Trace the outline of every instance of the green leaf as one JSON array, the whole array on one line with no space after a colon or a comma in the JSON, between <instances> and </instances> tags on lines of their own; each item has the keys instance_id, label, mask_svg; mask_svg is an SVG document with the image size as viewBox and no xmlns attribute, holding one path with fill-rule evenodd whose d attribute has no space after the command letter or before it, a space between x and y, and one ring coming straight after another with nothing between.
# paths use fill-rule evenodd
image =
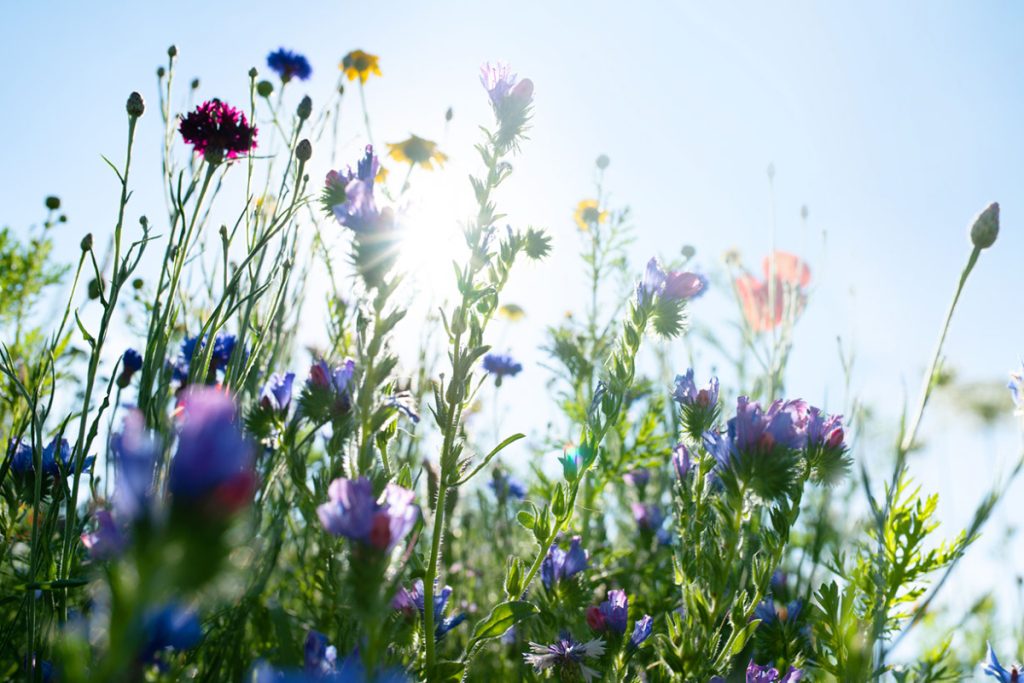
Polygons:
<instances>
[{"instance_id":1,"label":"green leaf","mask_svg":"<svg viewBox=\"0 0 1024 683\"><path fill-rule=\"evenodd\" d=\"M485 640L499 637L507 631L510 627L539 612L538 608L528 601L507 601L497 605L486 618L477 623L474 632L469 649Z\"/></svg>"}]
</instances>

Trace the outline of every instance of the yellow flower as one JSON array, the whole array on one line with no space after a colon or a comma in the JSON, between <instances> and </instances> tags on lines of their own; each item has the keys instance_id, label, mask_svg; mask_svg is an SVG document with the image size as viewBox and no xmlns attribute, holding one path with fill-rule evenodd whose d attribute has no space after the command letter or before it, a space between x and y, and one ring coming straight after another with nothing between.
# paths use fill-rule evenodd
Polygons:
<instances>
[{"instance_id":1,"label":"yellow flower","mask_svg":"<svg viewBox=\"0 0 1024 683\"><path fill-rule=\"evenodd\" d=\"M358 77L361 83L365 83L368 79L371 73L380 76L382 75L378 64L379 57L360 50L354 50L343 57L340 67L351 82Z\"/></svg>"},{"instance_id":2,"label":"yellow flower","mask_svg":"<svg viewBox=\"0 0 1024 683\"><path fill-rule=\"evenodd\" d=\"M374 180L375 183L385 183L389 173L389 170L382 165L379 168Z\"/></svg>"},{"instance_id":3,"label":"yellow flower","mask_svg":"<svg viewBox=\"0 0 1024 683\"><path fill-rule=\"evenodd\" d=\"M510 321L517 321L525 317L525 310L520 306L513 303L503 305L499 309L499 315Z\"/></svg>"},{"instance_id":4,"label":"yellow flower","mask_svg":"<svg viewBox=\"0 0 1024 683\"><path fill-rule=\"evenodd\" d=\"M608 217L608 212L599 210L599 201L595 199L588 199L581 201L578 205L574 215L575 222L578 224L579 230L584 232L589 231L591 225L597 223L602 223L606 221Z\"/></svg>"},{"instance_id":5,"label":"yellow flower","mask_svg":"<svg viewBox=\"0 0 1024 683\"><path fill-rule=\"evenodd\" d=\"M419 164L428 170L433 169L432 161L436 161L440 167L447 160L447 156L438 150L435 142L413 135L408 139L398 143L388 143L389 156L396 161L409 163L410 165Z\"/></svg>"}]
</instances>

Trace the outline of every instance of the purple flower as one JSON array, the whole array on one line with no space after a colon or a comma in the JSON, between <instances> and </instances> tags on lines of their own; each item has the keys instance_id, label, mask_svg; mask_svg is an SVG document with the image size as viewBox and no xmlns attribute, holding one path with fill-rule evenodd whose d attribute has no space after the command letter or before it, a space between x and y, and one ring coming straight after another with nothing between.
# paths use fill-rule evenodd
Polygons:
<instances>
[{"instance_id":1,"label":"purple flower","mask_svg":"<svg viewBox=\"0 0 1024 683\"><path fill-rule=\"evenodd\" d=\"M719 382L717 377L712 377L705 388L697 389L694 377L694 371L691 367L682 375L677 375L675 379L676 388L672 398L683 407L694 406L704 409L714 408L718 404L719 390Z\"/></svg>"},{"instance_id":2,"label":"purple flower","mask_svg":"<svg viewBox=\"0 0 1024 683\"><path fill-rule=\"evenodd\" d=\"M110 448L114 462L116 474L116 484L113 499L114 511L119 519L126 523L136 520L148 511L152 495L154 468L160 452L159 442L147 431L142 413L137 410L131 410L126 414L121 431L112 435L110 439Z\"/></svg>"},{"instance_id":3,"label":"purple flower","mask_svg":"<svg viewBox=\"0 0 1024 683\"><path fill-rule=\"evenodd\" d=\"M337 649L329 643L325 635L315 630L309 630L304 645L304 673L314 680L327 677L336 672L337 668Z\"/></svg>"},{"instance_id":4,"label":"purple flower","mask_svg":"<svg viewBox=\"0 0 1024 683\"><path fill-rule=\"evenodd\" d=\"M673 449L672 462L676 475L680 481L685 480L692 466L692 454L685 444L680 443Z\"/></svg>"},{"instance_id":5,"label":"purple flower","mask_svg":"<svg viewBox=\"0 0 1024 683\"><path fill-rule=\"evenodd\" d=\"M1018 683L1021 679L1021 669L1017 666L1011 666L1009 671L1002 667L990 643L987 643L987 654L984 663L984 673L989 676L997 679L1003 683Z\"/></svg>"},{"instance_id":6,"label":"purple flower","mask_svg":"<svg viewBox=\"0 0 1024 683\"><path fill-rule=\"evenodd\" d=\"M54 437L43 449L41 460L41 467L44 478L59 476L63 470L66 477L72 475L74 470L74 464L69 443L66 439ZM8 457L11 463L10 468L15 475L24 476L30 475L34 470L34 450L29 442L20 438L11 440L8 450ZM83 461L82 472L90 468L95 460L95 456L89 456Z\"/></svg>"},{"instance_id":7,"label":"purple flower","mask_svg":"<svg viewBox=\"0 0 1024 683\"><path fill-rule=\"evenodd\" d=\"M661 295L667 298L678 300L682 300L691 299L702 294L706 285L706 278L694 273L688 272L669 272L666 277L664 289Z\"/></svg>"},{"instance_id":8,"label":"purple flower","mask_svg":"<svg viewBox=\"0 0 1024 683\"><path fill-rule=\"evenodd\" d=\"M625 483L633 487L642 488L649 482L651 476L649 470L641 468L639 468L623 474L623 479Z\"/></svg>"},{"instance_id":9,"label":"purple flower","mask_svg":"<svg viewBox=\"0 0 1024 683\"><path fill-rule=\"evenodd\" d=\"M495 385L500 387L502 380L506 377L513 377L523 370L522 364L515 361L510 355L504 354L487 354L483 360L483 367L485 371L495 377Z\"/></svg>"},{"instance_id":10,"label":"purple flower","mask_svg":"<svg viewBox=\"0 0 1024 683\"><path fill-rule=\"evenodd\" d=\"M435 582L435 589L433 597L433 607L435 627L435 640L440 641L449 632L463 622L466 618L466 614L461 613L453 617L446 617L447 604L453 590L448 585L437 592ZM422 579L416 579L411 590L400 587L391 603L393 608L400 611L408 617L418 614L422 619L425 608L424 585Z\"/></svg>"},{"instance_id":11,"label":"purple flower","mask_svg":"<svg viewBox=\"0 0 1024 683\"><path fill-rule=\"evenodd\" d=\"M201 625L196 611L176 603L169 603L159 608L151 610L144 616L142 629L144 634L143 639L144 644L140 656L142 661L148 663L156 662L160 654L167 650L181 651L193 648L199 644L203 635Z\"/></svg>"},{"instance_id":12,"label":"purple flower","mask_svg":"<svg viewBox=\"0 0 1024 683\"><path fill-rule=\"evenodd\" d=\"M253 447L240 431L236 420L237 408L232 398L220 390L208 387L190 387L182 398L183 412L176 453L170 466L168 487L176 503L187 505L201 504L217 516L227 516L250 503L255 488L256 476L253 467Z\"/></svg>"},{"instance_id":13,"label":"purple flower","mask_svg":"<svg viewBox=\"0 0 1024 683\"><path fill-rule=\"evenodd\" d=\"M783 606L776 606L774 602L773 598L769 597L759 603L755 609L753 616L754 619L760 619L764 625L768 625L773 624L779 621L792 621L798 619L803 607L803 601L799 599L794 600Z\"/></svg>"},{"instance_id":14,"label":"purple flower","mask_svg":"<svg viewBox=\"0 0 1024 683\"><path fill-rule=\"evenodd\" d=\"M488 485L500 500L506 500L510 498L514 498L518 500L523 500L526 495L526 489L523 484L504 471L496 469L493 474L492 478Z\"/></svg>"},{"instance_id":15,"label":"purple flower","mask_svg":"<svg viewBox=\"0 0 1024 683\"><path fill-rule=\"evenodd\" d=\"M415 399L411 392L407 391L401 391L388 397L385 401L386 404L391 406L403 414L415 424L419 424L420 416L416 410Z\"/></svg>"},{"instance_id":16,"label":"purple flower","mask_svg":"<svg viewBox=\"0 0 1024 683\"><path fill-rule=\"evenodd\" d=\"M10 470L17 475L25 475L31 473L34 468L34 451L31 444L26 440L22 438L15 438L10 440L7 457L10 462Z\"/></svg>"},{"instance_id":17,"label":"purple flower","mask_svg":"<svg viewBox=\"0 0 1024 683\"><path fill-rule=\"evenodd\" d=\"M796 683L802 679L804 674L803 670L797 669L790 667L788 671L781 678L777 669L770 665L759 666L752 660L751 660L746 671L746 683Z\"/></svg>"},{"instance_id":18,"label":"purple flower","mask_svg":"<svg viewBox=\"0 0 1024 683\"><path fill-rule=\"evenodd\" d=\"M492 104L499 117L503 116L509 107L524 109L532 102L533 84L529 78L519 81L517 75L512 73L508 64L501 62L487 63L481 66L481 83L487 91Z\"/></svg>"},{"instance_id":19,"label":"purple flower","mask_svg":"<svg viewBox=\"0 0 1024 683\"><path fill-rule=\"evenodd\" d=\"M312 70L306 56L281 48L267 55L267 65L280 76L282 82L286 83L295 77L301 80L306 80L310 77Z\"/></svg>"},{"instance_id":20,"label":"purple flower","mask_svg":"<svg viewBox=\"0 0 1024 683\"><path fill-rule=\"evenodd\" d=\"M745 395L738 398L736 417L729 419L725 435L707 431L704 436L705 446L723 468L730 467L745 455L762 455L771 453L778 448L796 450L803 449L807 443L808 408L806 402L799 400L789 401L775 400L766 413L757 402L751 402Z\"/></svg>"},{"instance_id":21,"label":"purple flower","mask_svg":"<svg viewBox=\"0 0 1024 683\"><path fill-rule=\"evenodd\" d=\"M201 358L205 351L206 341L198 336L186 337L180 347L179 355L173 367L173 375L175 380L183 383L188 380L193 357ZM216 382L216 372L226 370L236 345L236 335L224 334L217 334L214 338L214 346L206 380L211 383Z\"/></svg>"},{"instance_id":22,"label":"purple flower","mask_svg":"<svg viewBox=\"0 0 1024 683\"><path fill-rule=\"evenodd\" d=\"M1016 408L1015 415L1024 415L1024 362L1022 362L1020 371L1010 373L1010 380L1007 386L1010 391L1012 400Z\"/></svg>"},{"instance_id":23,"label":"purple flower","mask_svg":"<svg viewBox=\"0 0 1024 683\"><path fill-rule=\"evenodd\" d=\"M845 448L844 439L844 433L841 415L827 415L814 406L808 409L806 428L807 442L808 447L819 447L834 450L841 450Z\"/></svg>"},{"instance_id":24,"label":"purple flower","mask_svg":"<svg viewBox=\"0 0 1024 683\"><path fill-rule=\"evenodd\" d=\"M121 371L117 379L117 384L120 388L124 388L128 386L134 374L142 368L143 362L143 357L135 350L131 348L127 348L124 352L121 359Z\"/></svg>"},{"instance_id":25,"label":"purple flower","mask_svg":"<svg viewBox=\"0 0 1024 683\"><path fill-rule=\"evenodd\" d=\"M649 615L645 615L636 621L627 647L630 649L636 649L652 634L652 617Z\"/></svg>"},{"instance_id":26,"label":"purple flower","mask_svg":"<svg viewBox=\"0 0 1024 683\"><path fill-rule=\"evenodd\" d=\"M321 390L325 390L330 394L336 410L342 414L346 413L351 409L352 389L355 367L355 361L349 358L342 365L331 370L326 361L322 359L313 364L306 384Z\"/></svg>"},{"instance_id":27,"label":"purple flower","mask_svg":"<svg viewBox=\"0 0 1024 683\"><path fill-rule=\"evenodd\" d=\"M328 490L329 501L319 506L317 512L323 527L334 536L344 536L381 551L388 552L412 530L419 516L419 509L413 502L414 495L412 491L393 484L388 484L382 501L378 501L373 492L372 483L363 476L356 480L341 478L333 480Z\"/></svg>"},{"instance_id":28,"label":"purple flower","mask_svg":"<svg viewBox=\"0 0 1024 683\"><path fill-rule=\"evenodd\" d=\"M576 676L581 676L588 683L600 677L599 672L585 665L586 660L599 658L604 655L605 649L603 640L597 639L582 643L576 641L568 632L563 632L555 643L547 645L530 642L530 652L524 655L525 661L534 667L535 671L540 672L554 667L560 670L564 680L571 680Z\"/></svg>"},{"instance_id":29,"label":"purple flower","mask_svg":"<svg viewBox=\"0 0 1024 683\"><path fill-rule=\"evenodd\" d=\"M624 634L627 628L628 610L628 597L624 590L614 589L608 592L607 599L599 605L599 610L603 619L605 627L618 634Z\"/></svg>"},{"instance_id":30,"label":"purple flower","mask_svg":"<svg viewBox=\"0 0 1024 683\"><path fill-rule=\"evenodd\" d=\"M82 533L81 541L93 559L103 561L119 555L127 545L127 538L117 525L108 510L100 509L95 514L97 525L96 529L90 533Z\"/></svg>"},{"instance_id":31,"label":"purple flower","mask_svg":"<svg viewBox=\"0 0 1024 683\"><path fill-rule=\"evenodd\" d=\"M218 163L223 159L234 159L249 152L256 147L257 128L249 124L243 112L217 99L213 99L200 105L185 117L181 119L179 130L185 142L193 145L194 152L201 154L211 163Z\"/></svg>"},{"instance_id":32,"label":"purple flower","mask_svg":"<svg viewBox=\"0 0 1024 683\"><path fill-rule=\"evenodd\" d=\"M632 503L631 508L634 518L640 530L645 531L653 531L659 529L664 521L664 515L659 506L652 504Z\"/></svg>"},{"instance_id":33,"label":"purple flower","mask_svg":"<svg viewBox=\"0 0 1024 683\"><path fill-rule=\"evenodd\" d=\"M554 585L586 569L588 565L588 557L586 552L581 548L581 536L575 536L571 539L569 551L565 551L553 543L542 563L541 572L542 581L546 589L551 590Z\"/></svg>"},{"instance_id":34,"label":"purple flower","mask_svg":"<svg viewBox=\"0 0 1024 683\"><path fill-rule=\"evenodd\" d=\"M358 162L355 172L350 167L345 172L331 171L327 174L323 198L323 202L340 224L351 229L358 234L378 233L395 227L393 215L389 209L379 210L374 200L374 183L380 167L378 156L374 156L372 146L367 145L363 158Z\"/></svg>"},{"instance_id":35,"label":"purple flower","mask_svg":"<svg viewBox=\"0 0 1024 683\"><path fill-rule=\"evenodd\" d=\"M704 282L700 276L689 272L667 272L661 268L656 258L651 258L647 264L642 280L637 289L637 304L641 306L651 301L656 297L660 297L670 300L684 300L692 298L700 294L704 286Z\"/></svg>"},{"instance_id":36,"label":"purple flower","mask_svg":"<svg viewBox=\"0 0 1024 683\"><path fill-rule=\"evenodd\" d=\"M287 412L292 398L292 390L295 373L289 371L283 375L274 372L260 391L260 406L267 410L283 414Z\"/></svg>"}]
</instances>

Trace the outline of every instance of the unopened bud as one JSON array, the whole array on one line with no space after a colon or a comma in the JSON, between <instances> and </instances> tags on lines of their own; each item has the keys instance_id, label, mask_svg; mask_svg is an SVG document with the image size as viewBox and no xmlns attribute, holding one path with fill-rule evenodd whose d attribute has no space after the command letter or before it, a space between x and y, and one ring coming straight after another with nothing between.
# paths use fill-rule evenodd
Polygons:
<instances>
[{"instance_id":1,"label":"unopened bud","mask_svg":"<svg viewBox=\"0 0 1024 683\"><path fill-rule=\"evenodd\" d=\"M133 91L129 96L126 103L126 110L129 116L135 118L141 117L144 113L145 107L144 101L141 95L137 92Z\"/></svg>"},{"instance_id":2,"label":"unopened bud","mask_svg":"<svg viewBox=\"0 0 1024 683\"><path fill-rule=\"evenodd\" d=\"M176 57L177 53L177 51L176 46L172 45L168 48L167 52L168 56L172 58Z\"/></svg>"},{"instance_id":3,"label":"unopened bud","mask_svg":"<svg viewBox=\"0 0 1024 683\"><path fill-rule=\"evenodd\" d=\"M198 89L200 85L200 81L198 78L194 78L191 82L191 88L192 90L196 90Z\"/></svg>"},{"instance_id":4,"label":"unopened bud","mask_svg":"<svg viewBox=\"0 0 1024 683\"><path fill-rule=\"evenodd\" d=\"M310 141L307 139L303 139L298 144L295 151L296 158L302 162L306 162L311 158L312 148Z\"/></svg>"},{"instance_id":5,"label":"unopened bud","mask_svg":"<svg viewBox=\"0 0 1024 683\"><path fill-rule=\"evenodd\" d=\"M207 163L214 166L220 164L224 158L224 150L218 148L208 147L204 153L204 158Z\"/></svg>"},{"instance_id":6,"label":"unopened bud","mask_svg":"<svg viewBox=\"0 0 1024 683\"><path fill-rule=\"evenodd\" d=\"M999 204L993 202L976 217L970 232L971 240L975 247L982 249L990 247L996 240L999 230Z\"/></svg>"},{"instance_id":7,"label":"unopened bud","mask_svg":"<svg viewBox=\"0 0 1024 683\"><path fill-rule=\"evenodd\" d=\"M450 122L452 120L453 116L453 111L452 107L448 107L445 114L445 120L446 122Z\"/></svg>"},{"instance_id":8,"label":"unopened bud","mask_svg":"<svg viewBox=\"0 0 1024 683\"><path fill-rule=\"evenodd\" d=\"M345 88L343 84L339 84L338 89L338 94L340 95L344 95L345 89Z\"/></svg>"},{"instance_id":9,"label":"unopened bud","mask_svg":"<svg viewBox=\"0 0 1024 683\"><path fill-rule=\"evenodd\" d=\"M256 90L257 94L264 98L268 98L272 93L274 88L273 84L270 81L264 80L259 82L256 86Z\"/></svg>"},{"instance_id":10,"label":"unopened bud","mask_svg":"<svg viewBox=\"0 0 1024 683\"><path fill-rule=\"evenodd\" d=\"M255 79L258 75L258 71L255 67L251 67L249 71L248 70L248 74L251 79Z\"/></svg>"},{"instance_id":11,"label":"unopened bud","mask_svg":"<svg viewBox=\"0 0 1024 683\"><path fill-rule=\"evenodd\" d=\"M87 284L87 295L90 300L94 300L101 297L103 286L101 282L94 278Z\"/></svg>"},{"instance_id":12,"label":"unopened bud","mask_svg":"<svg viewBox=\"0 0 1024 683\"><path fill-rule=\"evenodd\" d=\"M163 78L166 74L166 70L163 66L159 66L157 69L157 74L158 78Z\"/></svg>"},{"instance_id":13,"label":"unopened bud","mask_svg":"<svg viewBox=\"0 0 1024 683\"><path fill-rule=\"evenodd\" d=\"M595 163L598 169L604 170L609 166L610 162L610 158L604 154L600 154L597 158Z\"/></svg>"},{"instance_id":14,"label":"unopened bud","mask_svg":"<svg viewBox=\"0 0 1024 683\"><path fill-rule=\"evenodd\" d=\"M312 100L308 95L303 97L298 106L296 112L299 119L304 120L308 119L312 112Z\"/></svg>"},{"instance_id":15,"label":"unopened bud","mask_svg":"<svg viewBox=\"0 0 1024 683\"><path fill-rule=\"evenodd\" d=\"M85 252L92 250L93 246L93 237L92 233L87 233L81 241L80 246L82 251Z\"/></svg>"},{"instance_id":16,"label":"unopened bud","mask_svg":"<svg viewBox=\"0 0 1024 683\"><path fill-rule=\"evenodd\" d=\"M144 280L141 278L133 278L132 285L133 289L137 290L141 290L144 285Z\"/></svg>"},{"instance_id":17,"label":"unopened bud","mask_svg":"<svg viewBox=\"0 0 1024 683\"><path fill-rule=\"evenodd\" d=\"M59 197L50 195L45 198L45 205L47 209L52 210L56 210L60 208L61 204Z\"/></svg>"}]
</instances>

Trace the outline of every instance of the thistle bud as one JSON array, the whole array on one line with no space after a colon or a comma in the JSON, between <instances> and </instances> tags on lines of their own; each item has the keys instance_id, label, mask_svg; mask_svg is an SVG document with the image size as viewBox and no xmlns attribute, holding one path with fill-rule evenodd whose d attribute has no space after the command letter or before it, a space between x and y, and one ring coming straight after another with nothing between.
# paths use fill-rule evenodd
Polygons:
<instances>
[{"instance_id":1,"label":"thistle bud","mask_svg":"<svg viewBox=\"0 0 1024 683\"><path fill-rule=\"evenodd\" d=\"M249 71L248 70L248 74L251 79L255 79L258 75L258 71L255 67L251 67Z\"/></svg>"},{"instance_id":2,"label":"thistle bud","mask_svg":"<svg viewBox=\"0 0 1024 683\"><path fill-rule=\"evenodd\" d=\"M311 157L312 151L311 142L307 139L303 139L298 144L295 151L296 158L302 162L307 162Z\"/></svg>"},{"instance_id":3,"label":"thistle bud","mask_svg":"<svg viewBox=\"0 0 1024 683\"><path fill-rule=\"evenodd\" d=\"M256 87L256 91L258 95L262 97L267 98L272 94L274 87L270 81L264 80L257 83Z\"/></svg>"},{"instance_id":4,"label":"thistle bud","mask_svg":"<svg viewBox=\"0 0 1024 683\"><path fill-rule=\"evenodd\" d=\"M170 58L173 58L177 56L177 50L175 45L172 45L168 48L167 53Z\"/></svg>"},{"instance_id":5,"label":"thistle bud","mask_svg":"<svg viewBox=\"0 0 1024 683\"><path fill-rule=\"evenodd\" d=\"M145 108L144 100L138 92L134 91L129 95L126 104L126 110L128 115L133 118L137 118L143 115Z\"/></svg>"},{"instance_id":6,"label":"thistle bud","mask_svg":"<svg viewBox=\"0 0 1024 683\"><path fill-rule=\"evenodd\" d=\"M296 112L299 119L304 120L308 119L312 111L312 100L308 95L303 97L298 106Z\"/></svg>"},{"instance_id":7,"label":"thistle bud","mask_svg":"<svg viewBox=\"0 0 1024 683\"><path fill-rule=\"evenodd\" d=\"M45 205L47 209L52 210L56 210L60 208L61 204L59 197L50 195L45 198Z\"/></svg>"},{"instance_id":8,"label":"thistle bud","mask_svg":"<svg viewBox=\"0 0 1024 683\"><path fill-rule=\"evenodd\" d=\"M971 240L975 247L981 249L985 249L991 246L996 240L999 230L999 204L993 202L978 215L975 219L970 232Z\"/></svg>"},{"instance_id":9,"label":"thistle bud","mask_svg":"<svg viewBox=\"0 0 1024 683\"><path fill-rule=\"evenodd\" d=\"M81 241L80 246L82 251L85 252L92 250L93 246L93 237L92 233L87 233Z\"/></svg>"}]
</instances>

